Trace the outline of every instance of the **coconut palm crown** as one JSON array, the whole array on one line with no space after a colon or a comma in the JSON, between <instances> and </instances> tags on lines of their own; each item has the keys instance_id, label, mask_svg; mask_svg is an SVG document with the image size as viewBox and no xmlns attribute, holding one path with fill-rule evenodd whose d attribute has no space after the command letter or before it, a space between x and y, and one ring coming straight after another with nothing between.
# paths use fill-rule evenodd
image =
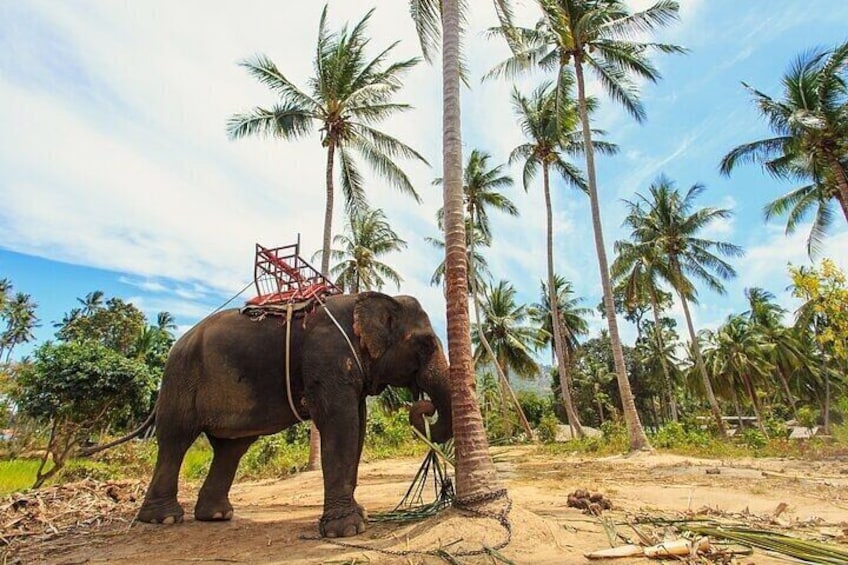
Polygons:
<instances>
[{"instance_id":1,"label":"coconut palm crown","mask_svg":"<svg viewBox=\"0 0 848 565\"><path fill-rule=\"evenodd\" d=\"M382 210L368 209L359 212L348 221L346 232L335 236L333 242L340 247L330 250L331 258L337 262L331 269L331 273L336 279L337 283L347 291L355 293L365 290L381 290L387 282L393 282L399 289L402 279L396 270L378 259L394 251L400 251L406 248L406 241L400 238L388 222Z\"/></svg>"},{"instance_id":2,"label":"coconut palm crown","mask_svg":"<svg viewBox=\"0 0 848 565\"><path fill-rule=\"evenodd\" d=\"M319 129L321 142L327 153L326 178L326 199L322 267L322 272L328 273L334 191L333 182L333 167L338 163L344 200L350 216L366 206L364 181L354 153L366 161L378 176L419 202L419 197L407 175L395 162L399 158L426 161L419 153L401 141L375 128L376 124L399 112L410 109L409 105L392 101L393 97L401 87L403 76L420 61L417 57L391 63L389 56L398 43L394 43L371 58L365 53L370 41L366 32L373 9L351 28L346 25L338 32L331 32L327 26L327 9L326 5L320 19L314 69L306 90L297 86L265 55L257 55L240 63L250 74L277 94L280 100L271 108L257 107L248 112L232 116L227 125L228 134L233 139L257 135L277 137L288 140L297 140Z\"/></svg>"},{"instance_id":3,"label":"coconut palm crown","mask_svg":"<svg viewBox=\"0 0 848 565\"><path fill-rule=\"evenodd\" d=\"M832 49L813 49L798 56L784 75L782 98L775 99L743 82L775 136L738 145L721 160L720 172L728 176L740 163L759 163L768 174L778 179L806 183L767 204L764 209L765 219L786 215L786 233L790 235L811 212L814 216L807 242L808 251L812 256L819 251L826 233L833 221L832 202L837 201L848 223L848 87L845 82L848 71L848 41Z\"/></svg>"}]
</instances>

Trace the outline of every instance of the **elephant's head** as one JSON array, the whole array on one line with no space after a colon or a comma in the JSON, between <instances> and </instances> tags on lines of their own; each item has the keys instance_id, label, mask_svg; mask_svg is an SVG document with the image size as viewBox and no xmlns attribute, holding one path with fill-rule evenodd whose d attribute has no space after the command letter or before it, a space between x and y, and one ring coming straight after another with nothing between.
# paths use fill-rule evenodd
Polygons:
<instances>
[{"instance_id":1,"label":"elephant's head","mask_svg":"<svg viewBox=\"0 0 848 565\"><path fill-rule=\"evenodd\" d=\"M354 332L359 338L361 347L367 354L372 368L371 377L380 385L404 386L416 391L425 391L431 400L417 400L410 409L410 421L419 431L424 432L423 415L439 414L437 422L430 427L430 438L439 444L453 437L447 361L438 338L435 334L426 313L416 299L408 296L391 297L375 292L364 292L357 297L354 309Z\"/></svg>"}]
</instances>

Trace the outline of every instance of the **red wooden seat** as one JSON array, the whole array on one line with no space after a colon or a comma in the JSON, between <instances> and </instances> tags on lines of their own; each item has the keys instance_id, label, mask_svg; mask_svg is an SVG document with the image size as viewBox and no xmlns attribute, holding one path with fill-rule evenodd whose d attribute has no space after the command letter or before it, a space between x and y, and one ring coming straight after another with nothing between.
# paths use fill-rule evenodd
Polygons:
<instances>
[{"instance_id":1,"label":"red wooden seat","mask_svg":"<svg viewBox=\"0 0 848 565\"><path fill-rule=\"evenodd\" d=\"M266 248L257 242L254 275L257 296L247 301L247 305L258 306L270 304L286 304L309 301L329 295L338 294L342 292L339 288L299 256L300 240L296 244L274 248Z\"/></svg>"}]
</instances>

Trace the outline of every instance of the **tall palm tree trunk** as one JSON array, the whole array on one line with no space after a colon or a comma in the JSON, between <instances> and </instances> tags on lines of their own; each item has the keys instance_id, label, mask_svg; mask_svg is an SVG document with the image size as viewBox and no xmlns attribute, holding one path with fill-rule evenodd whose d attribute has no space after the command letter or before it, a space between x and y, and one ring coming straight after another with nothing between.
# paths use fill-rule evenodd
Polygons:
<instances>
[{"instance_id":1,"label":"tall palm tree trunk","mask_svg":"<svg viewBox=\"0 0 848 565\"><path fill-rule=\"evenodd\" d=\"M501 488L489 451L481 414L476 400L471 348L467 293L468 289L465 223L463 204L460 101L459 42L460 19L459 0L442 0L443 33L442 37L443 71L443 162L446 258L445 267L448 348L450 361L450 383L456 462L456 490L458 500L465 501L497 491Z\"/></svg>"},{"instance_id":2,"label":"tall palm tree trunk","mask_svg":"<svg viewBox=\"0 0 848 565\"><path fill-rule=\"evenodd\" d=\"M553 339L560 381L561 396L565 407L568 423L573 433L579 438L584 438L585 434L574 406L567 378L567 368L560 322L557 291L554 278L552 208L549 181L549 167L547 163L543 163L543 185L546 207L546 231L548 296L551 313L551 323L553 334Z\"/></svg>"},{"instance_id":3,"label":"tall palm tree trunk","mask_svg":"<svg viewBox=\"0 0 848 565\"><path fill-rule=\"evenodd\" d=\"M830 413L831 407L831 382L829 373L825 373L825 394L823 414L823 433L826 435L830 435L831 431L831 417Z\"/></svg>"},{"instance_id":4,"label":"tall palm tree trunk","mask_svg":"<svg viewBox=\"0 0 848 565\"><path fill-rule=\"evenodd\" d=\"M598 410L599 420L599 425L603 425L605 421L604 417L603 406L601 401L599 392L600 392L598 383L595 383L594 389L595 393L595 398Z\"/></svg>"},{"instance_id":5,"label":"tall palm tree trunk","mask_svg":"<svg viewBox=\"0 0 848 565\"><path fill-rule=\"evenodd\" d=\"M321 272L325 277L330 278L329 266L330 257L334 195L333 170L335 145L330 141L327 148L326 177L326 199L322 249ZM320 434L313 420L310 424L310 447L307 470L313 471L321 468Z\"/></svg>"},{"instance_id":6,"label":"tall palm tree trunk","mask_svg":"<svg viewBox=\"0 0 848 565\"><path fill-rule=\"evenodd\" d=\"M696 360L696 362L714 418L722 437L726 437L726 431L722 417L721 411L705 366L692 321L687 299L685 297L682 292L678 292L683 308L692 347Z\"/></svg>"},{"instance_id":7,"label":"tall palm tree trunk","mask_svg":"<svg viewBox=\"0 0 848 565\"><path fill-rule=\"evenodd\" d=\"M333 172L335 145L330 141L327 148L327 157L325 173L326 181L326 197L323 233L322 251L321 272L325 277L329 277L329 267L332 232L332 221L334 202L334 189Z\"/></svg>"},{"instance_id":8,"label":"tall palm tree trunk","mask_svg":"<svg viewBox=\"0 0 848 565\"><path fill-rule=\"evenodd\" d=\"M531 427L502 367L506 365L499 362L491 347L483 331L480 314L480 307L476 272L474 262L474 249L475 237L470 237L468 260L469 264L468 271L468 278L473 299L476 325L480 341L495 367L501 386L502 405L504 409L504 417L507 417L506 397L509 396L518 414L528 440L534 443L534 438ZM470 226L475 226L475 218L473 208L470 214Z\"/></svg>"},{"instance_id":9,"label":"tall palm tree trunk","mask_svg":"<svg viewBox=\"0 0 848 565\"><path fill-rule=\"evenodd\" d=\"M848 221L848 177L840 162L834 154L829 154L828 159L830 166L834 173L838 188L837 200L839 201L841 207L847 223Z\"/></svg>"},{"instance_id":10,"label":"tall palm tree trunk","mask_svg":"<svg viewBox=\"0 0 848 565\"><path fill-rule=\"evenodd\" d=\"M759 430L768 438L768 434L763 421L760 405L752 382L749 376L745 375L740 375L740 379L741 379L752 404L752 408L754 412Z\"/></svg>"},{"instance_id":11,"label":"tall palm tree trunk","mask_svg":"<svg viewBox=\"0 0 848 565\"><path fill-rule=\"evenodd\" d=\"M563 349L565 369L564 377L560 378L560 395L565 403L565 398L562 394L567 394L568 399L577 416L575 419L579 422L579 416L574 405L573 397L573 392L575 389L573 382L573 367L574 351L567 341L563 345ZM565 324L560 324L560 335L568 337L568 332L565 327ZM571 427L571 438L575 437L575 430ZM565 393L562 391L563 383L566 388ZM585 434L585 430L580 430Z\"/></svg>"},{"instance_id":12,"label":"tall palm tree trunk","mask_svg":"<svg viewBox=\"0 0 848 565\"><path fill-rule=\"evenodd\" d=\"M603 291L603 299L610 337L618 385L622 403L623 413L628 429L630 451L637 451L651 448L638 414L627 374L619 335L603 235L598 198L595 167L582 64L579 56L575 56L574 63L578 94L578 104L581 122L586 160L590 202L595 243Z\"/></svg>"},{"instance_id":13,"label":"tall palm tree trunk","mask_svg":"<svg viewBox=\"0 0 848 565\"><path fill-rule=\"evenodd\" d=\"M790 403L794 419L798 422L798 417L797 404L794 396L791 391L788 378L784 370L781 366L777 366L777 372L782 384L786 396L786 400Z\"/></svg>"},{"instance_id":14,"label":"tall palm tree trunk","mask_svg":"<svg viewBox=\"0 0 848 565\"><path fill-rule=\"evenodd\" d=\"M743 415L736 388L731 385L730 389L731 389L733 397L734 408L737 416L738 428L740 431L743 429L744 425Z\"/></svg>"},{"instance_id":15,"label":"tall palm tree trunk","mask_svg":"<svg viewBox=\"0 0 848 565\"><path fill-rule=\"evenodd\" d=\"M655 331L657 344L666 387L666 393L668 398L671 415L673 422L678 422L678 409L671 378L666 357L663 353L664 349L664 345L660 323L660 313L655 290L652 286L649 291L655 324Z\"/></svg>"}]
</instances>

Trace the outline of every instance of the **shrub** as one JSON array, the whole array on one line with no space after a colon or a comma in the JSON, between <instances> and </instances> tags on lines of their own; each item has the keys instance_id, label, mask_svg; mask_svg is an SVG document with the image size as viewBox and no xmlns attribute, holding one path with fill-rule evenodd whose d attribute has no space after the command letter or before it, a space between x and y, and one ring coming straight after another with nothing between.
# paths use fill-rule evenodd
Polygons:
<instances>
[{"instance_id":1,"label":"shrub","mask_svg":"<svg viewBox=\"0 0 848 565\"><path fill-rule=\"evenodd\" d=\"M153 374L143 362L128 358L98 343L87 341L55 345L49 342L36 350L34 363L21 367L17 376L19 388L16 400L19 411L37 422L50 425L51 433L34 487L38 487L47 479L60 470L75 445L148 400L155 389ZM49 455L54 466L44 472Z\"/></svg>"},{"instance_id":2,"label":"shrub","mask_svg":"<svg viewBox=\"0 0 848 565\"><path fill-rule=\"evenodd\" d=\"M798 425L809 428L813 428L819 420L819 410L816 409L809 406L803 406L798 409Z\"/></svg>"},{"instance_id":3,"label":"shrub","mask_svg":"<svg viewBox=\"0 0 848 565\"><path fill-rule=\"evenodd\" d=\"M86 479L90 479L103 482L120 478L124 476L122 468L108 464L104 462L84 459L72 459L65 465L59 473L56 479L57 482L74 482Z\"/></svg>"},{"instance_id":4,"label":"shrub","mask_svg":"<svg viewBox=\"0 0 848 565\"><path fill-rule=\"evenodd\" d=\"M425 444L416 438L409 423L407 410L388 412L378 405L371 407L367 422L364 455L364 459L379 459L396 456L402 456L423 453L427 449Z\"/></svg>"},{"instance_id":5,"label":"shrub","mask_svg":"<svg viewBox=\"0 0 848 565\"><path fill-rule=\"evenodd\" d=\"M763 425L769 438L778 439L787 438L789 434L789 430L783 418L777 417L772 413L766 413L763 418Z\"/></svg>"},{"instance_id":6,"label":"shrub","mask_svg":"<svg viewBox=\"0 0 848 565\"><path fill-rule=\"evenodd\" d=\"M545 397L540 395L532 391L521 391L516 394L519 403L531 427L537 427L546 415L553 415L553 408L551 396Z\"/></svg>"},{"instance_id":7,"label":"shrub","mask_svg":"<svg viewBox=\"0 0 848 565\"><path fill-rule=\"evenodd\" d=\"M205 478L210 467L213 454L211 446L205 436L201 436L194 443L187 452L183 461L181 472L182 477L189 480L196 480Z\"/></svg>"},{"instance_id":8,"label":"shrub","mask_svg":"<svg viewBox=\"0 0 848 565\"><path fill-rule=\"evenodd\" d=\"M753 428L748 428L743 430L740 436L740 440L744 446L754 449L760 449L764 447L768 444L768 440L764 434L760 430Z\"/></svg>"},{"instance_id":9,"label":"shrub","mask_svg":"<svg viewBox=\"0 0 848 565\"><path fill-rule=\"evenodd\" d=\"M654 447L663 448L671 448L692 447L705 448L709 446L712 440L708 433L696 427L694 428L687 426L679 422L669 422L660 428L651 438L651 442Z\"/></svg>"},{"instance_id":10,"label":"shrub","mask_svg":"<svg viewBox=\"0 0 848 565\"><path fill-rule=\"evenodd\" d=\"M254 443L242 459L238 474L244 478L283 477L303 470L307 467L309 448L308 441L297 441L291 444L287 440L287 433L260 437L258 441ZM294 429L305 425L301 424L290 429L295 436L303 432Z\"/></svg>"},{"instance_id":11,"label":"shrub","mask_svg":"<svg viewBox=\"0 0 848 565\"><path fill-rule=\"evenodd\" d=\"M539 440L545 443L555 443L558 430L559 420L554 414L548 413L542 417L536 429Z\"/></svg>"}]
</instances>

